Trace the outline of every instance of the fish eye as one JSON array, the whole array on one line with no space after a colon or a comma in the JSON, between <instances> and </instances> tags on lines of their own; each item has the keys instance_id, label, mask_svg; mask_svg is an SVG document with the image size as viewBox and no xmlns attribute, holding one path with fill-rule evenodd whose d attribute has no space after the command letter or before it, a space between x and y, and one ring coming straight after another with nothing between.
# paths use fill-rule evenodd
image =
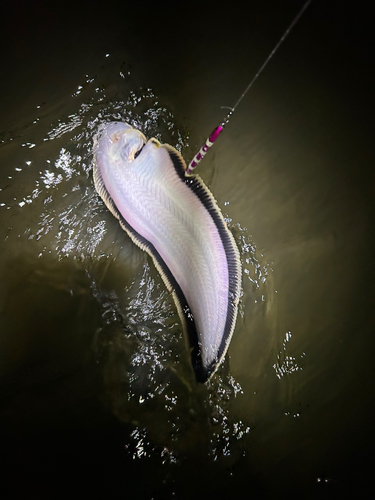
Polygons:
<instances>
[{"instance_id":1,"label":"fish eye","mask_svg":"<svg viewBox=\"0 0 375 500\"><path fill-rule=\"evenodd\" d=\"M117 132L116 132L112 134L110 138L112 142L113 143L117 143L119 140L121 136L122 135Z\"/></svg>"}]
</instances>

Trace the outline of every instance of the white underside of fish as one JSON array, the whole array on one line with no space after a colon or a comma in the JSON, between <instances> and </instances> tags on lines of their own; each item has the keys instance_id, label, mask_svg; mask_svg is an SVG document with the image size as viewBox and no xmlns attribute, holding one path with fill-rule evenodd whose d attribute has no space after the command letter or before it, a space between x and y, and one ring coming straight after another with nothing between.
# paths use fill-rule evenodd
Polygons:
<instances>
[{"instance_id":1,"label":"white underside of fish","mask_svg":"<svg viewBox=\"0 0 375 500\"><path fill-rule=\"evenodd\" d=\"M212 195L198 175L185 175L186 165L179 152L170 146L161 144L155 139L146 140L143 134L124 123L113 122L103 126L94 140L94 181L96 189L114 215L119 219L121 225L135 243L151 255L168 289L172 292L192 350L192 360L197 380L206 381L216 369L225 355L235 326L241 283L241 269L239 253L233 238Z\"/></svg>"}]
</instances>

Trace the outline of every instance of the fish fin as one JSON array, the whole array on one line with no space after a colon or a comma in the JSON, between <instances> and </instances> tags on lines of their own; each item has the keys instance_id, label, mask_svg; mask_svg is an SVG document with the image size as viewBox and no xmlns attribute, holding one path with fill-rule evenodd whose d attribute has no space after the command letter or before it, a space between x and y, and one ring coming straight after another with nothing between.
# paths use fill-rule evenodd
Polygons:
<instances>
[{"instance_id":1,"label":"fish fin","mask_svg":"<svg viewBox=\"0 0 375 500\"><path fill-rule=\"evenodd\" d=\"M160 147L166 150L168 153L173 163L175 169L180 178L185 179L185 173L187 168L186 163L181 154L173 147L168 144L162 144Z\"/></svg>"},{"instance_id":2,"label":"fish fin","mask_svg":"<svg viewBox=\"0 0 375 500\"><path fill-rule=\"evenodd\" d=\"M171 159L177 174L181 179L196 195L209 213L218 230L226 254L229 277L228 302L227 318L224 330L223 338L217 354L217 359L214 360L209 367L204 367L203 378L209 379L216 370L225 356L231 340L235 326L237 317L239 300L241 293L241 266L240 255L234 237L229 229L216 200L199 175L186 174L186 164L180 153L170 145L165 144L161 146L166 149Z\"/></svg>"},{"instance_id":3,"label":"fish fin","mask_svg":"<svg viewBox=\"0 0 375 500\"><path fill-rule=\"evenodd\" d=\"M100 170L99 168L94 161L93 170L93 177L95 188L107 207L114 216L118 219L120 219L121 215L117 208L108 191L105 186Z\"/></svg>"}]
</instances>

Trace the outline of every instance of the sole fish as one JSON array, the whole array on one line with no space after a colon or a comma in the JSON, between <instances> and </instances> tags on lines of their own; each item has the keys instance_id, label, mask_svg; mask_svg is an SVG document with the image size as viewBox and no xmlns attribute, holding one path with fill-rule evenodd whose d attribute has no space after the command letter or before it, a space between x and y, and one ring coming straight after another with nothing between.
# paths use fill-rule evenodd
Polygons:
<instances>
[{"instance_id":1,"label":"sole fish","mask_svg":"<svg viewBox=\"0 0 375 500\"><path fill-rule=\"evenodd\" d=\"M191 359L197 381L204 382L209 379L225 356L235 327L241 284L241 267L239 253L233 237L213 196L198 175L186 175L186 165L181 155L176 149L153 138L149 140L139 131L122 122L112 122L102 126L94 139L94 157L93 176L96 189L107 206L136 245L147 252L152 258L167 288L173 295L191 351Z\"/></svg>"}]
</instances>

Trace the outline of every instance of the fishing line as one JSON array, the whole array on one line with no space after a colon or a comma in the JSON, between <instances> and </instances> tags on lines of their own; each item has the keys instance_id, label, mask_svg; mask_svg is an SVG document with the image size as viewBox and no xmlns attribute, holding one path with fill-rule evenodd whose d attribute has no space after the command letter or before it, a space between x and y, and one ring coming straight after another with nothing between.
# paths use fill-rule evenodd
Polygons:
<instances>
[{"instance_id":1,"label":"fishing line","mask_svg":"<svg viewBox=\"0 0 375 500\"><path fill-rule=\"evenodd\" d=\"M263 64L253 78L233 107L221 107L230 109L224 121L216 127L198 152L188 166L185 173L189 174L194 170L218 137L222 131L237 107L250 89L280 46L300 18L311 2L313 0L307 0L297 15L293 20L276 45Z\"/></svg>"}]
</instances>

